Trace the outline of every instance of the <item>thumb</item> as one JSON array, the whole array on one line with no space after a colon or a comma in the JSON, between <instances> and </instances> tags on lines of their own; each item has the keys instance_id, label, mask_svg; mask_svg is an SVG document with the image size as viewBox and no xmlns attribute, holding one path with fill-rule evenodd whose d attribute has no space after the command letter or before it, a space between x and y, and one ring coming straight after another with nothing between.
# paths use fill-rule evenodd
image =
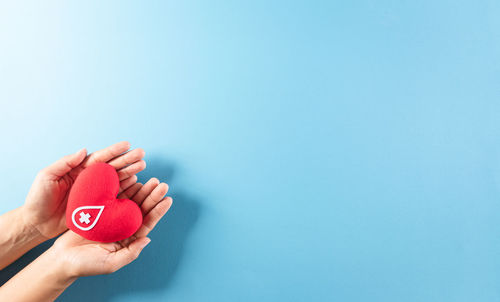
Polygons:
<instances>
[{"instance_id":1,"label":"thumb","mask_svg":"<svg viewBox=\"0 0 500 302\"><path fill-rule=\"evenodd\" d=\"M85 148L83 148L75 153L65 156L43 170L43 171L47 176L57 178L64 176L66 174L83 162L84 159L86 158L87 152Z\"/></svg>"},{"instance_id":2,"label":"thumb","mask_svg":"<svg viewBox=\"0 0 500 302\"><path fill-rule=\"evenodd\" d=\"M111 262L112 271L116 271L121 268L138 258L143 249L151 242L151 239L147 237L143 237L138 239L137 239L128 245L128 246L118 250L112 259Z\"/></svg>"}]
</instances>

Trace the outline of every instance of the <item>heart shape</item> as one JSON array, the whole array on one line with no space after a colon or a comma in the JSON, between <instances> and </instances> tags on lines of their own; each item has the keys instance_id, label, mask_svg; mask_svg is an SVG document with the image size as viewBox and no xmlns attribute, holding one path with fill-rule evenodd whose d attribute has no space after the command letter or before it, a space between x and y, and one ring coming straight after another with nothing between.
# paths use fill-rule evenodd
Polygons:
<instances>
[{"instance_id":1,"label":"heart shape","mask_svg":"<svg viewBox=\"0 0 500 302\"><path fill-rule=\"evenodd\" d=\"M119 191L119 180L117 172L111 165L104 163L96 163L84 169L78 176L70 191L66 211L66 223L69 229L87 239L102 242L113 242L122 240L131 236L137 231L142 224L142 215L141 210L137 204L133 201L128 199L117 199L117 195Z\"/></svg>"}]
</instances>

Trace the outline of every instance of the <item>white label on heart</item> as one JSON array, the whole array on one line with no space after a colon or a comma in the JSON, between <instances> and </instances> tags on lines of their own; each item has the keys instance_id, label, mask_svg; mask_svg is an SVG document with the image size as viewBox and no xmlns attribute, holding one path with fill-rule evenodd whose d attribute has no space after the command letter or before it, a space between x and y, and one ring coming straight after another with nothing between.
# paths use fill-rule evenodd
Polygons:
<instances>
[{"instance_id":1,"label":"white label on heart","mask_svg":"<svg viewBox=\"0 0 500 302\"><path fill-rule=\"evenodd\" d=\"M105 206L83 206L74 210L72 214L72 221L75 226L81 230L86 231L90 230L91 229L95 226L99 219L103 211L104 207ZM98 214L96 215L91 215L89 211L84 211L87 210L99 210ZM79 223L78 224L75 218L75 217L77 213L79 213L78 218L77 217Z\"/></svg>"}]
</instances>

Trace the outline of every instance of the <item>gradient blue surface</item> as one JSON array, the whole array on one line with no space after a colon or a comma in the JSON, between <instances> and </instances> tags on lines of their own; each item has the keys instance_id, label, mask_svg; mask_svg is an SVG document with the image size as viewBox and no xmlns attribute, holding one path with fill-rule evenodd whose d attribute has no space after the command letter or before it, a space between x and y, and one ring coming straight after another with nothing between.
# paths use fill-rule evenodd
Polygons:
<instances>
[{"instance_id":1,"label":"gradient blue surface","mask_svg":"<svg viewBox=\"0 0 500 302\"><path fill-rule=\"evenodd\" d=\"M124 139L147 151L148 170L140 174L141 181L155 175L170 184L174 207L152 235L152 242L136 262L113 275L80 279L59 300L63 301L500 301L500 1L213 1L66 1L0 2L0 117L1 213L21 205L37 171L63 155L85 147L95 150Z\"/></svg>"}]
</instances>

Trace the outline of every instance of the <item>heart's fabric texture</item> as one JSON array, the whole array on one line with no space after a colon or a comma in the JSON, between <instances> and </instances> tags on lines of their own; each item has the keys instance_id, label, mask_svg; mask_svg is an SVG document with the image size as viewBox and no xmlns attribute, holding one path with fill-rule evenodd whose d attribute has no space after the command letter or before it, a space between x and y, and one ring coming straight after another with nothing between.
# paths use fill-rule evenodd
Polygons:
<instances>
[{"instance_id":1,"label":"heart's fabric texture","mask_svg":"<svg viewBox=\"0 0 500 302\"><path fill-rule=\"evenodd\" d=\"M102 242L115 242L129 237L135 233L142 224L142 214L138 205L134 202L128 199L117 199L117 195L119 191L119 180L117 172L111 165L104 163L96 163L84 169L78 176L70 191L66 211L66 223L69 229L87 239Z\"/></svg>"}]
</instances>

